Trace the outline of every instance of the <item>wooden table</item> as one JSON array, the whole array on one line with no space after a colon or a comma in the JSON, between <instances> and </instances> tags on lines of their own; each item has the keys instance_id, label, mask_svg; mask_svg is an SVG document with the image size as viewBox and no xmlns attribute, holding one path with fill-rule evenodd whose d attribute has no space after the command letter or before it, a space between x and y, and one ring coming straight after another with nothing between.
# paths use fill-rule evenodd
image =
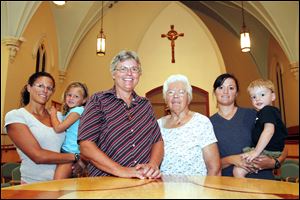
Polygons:
<instances>
[{"instance_id":1,"label":"wooden table","mask_svg":"<svg viewBox=\"0 0 300 200\"><path fill-rule=\"evenodd\" d=\"M143 180L112 177L91 177L68 179L44 182L1 188L1 198L28 198L32 199L43 198L53 199L57 198L66 199L82 199L95 198L99 199L106 198L129 198L134 199L153 198L157 199L164 198L223 198L249 198L253 199L260 198L289 198L299 199L299 183L293 183L277 181L264 180L227 177L217 177L211 176L207 177L187 176L163 176L161 180L147 179Z\"/></svg>"}]
</instances>

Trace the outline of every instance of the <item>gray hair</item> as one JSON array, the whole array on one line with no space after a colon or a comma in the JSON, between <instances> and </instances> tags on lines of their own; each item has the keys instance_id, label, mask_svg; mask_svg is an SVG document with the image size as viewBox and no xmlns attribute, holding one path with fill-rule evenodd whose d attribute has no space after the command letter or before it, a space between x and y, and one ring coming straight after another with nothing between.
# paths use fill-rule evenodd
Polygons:
<instances>
[{"instance_id":1,"label":"gray hair","mask_svg":"<svg viewBox=\"0 0 300 200\"><path fill-rule=\"evenodd\" d=\"M179 74L177 74L169 76L165 82L164 81L163 90L163 97L166 101L166 94L168 90L169 84L176 82L180 82L184 83L185 87L186 92L187 91L189 99L189 102L193 101L192 100L192 88L187 77L183 75Z\"/></svg>"},{"instance_id":2,"label":"gray hair","mask_svg":"<svg viewBox=\"0 0 300 200\"><path fill-rule=\"evenodd\" d=\"M140 60L136 52L132 51L123 50L121 51L113 58L111 62L110 69L111 73L116 70L117 65L121 62L129 59L133 59L137 62L138 66L138 67L142 67L141 66Z\"/></svg>"}]
</instances>

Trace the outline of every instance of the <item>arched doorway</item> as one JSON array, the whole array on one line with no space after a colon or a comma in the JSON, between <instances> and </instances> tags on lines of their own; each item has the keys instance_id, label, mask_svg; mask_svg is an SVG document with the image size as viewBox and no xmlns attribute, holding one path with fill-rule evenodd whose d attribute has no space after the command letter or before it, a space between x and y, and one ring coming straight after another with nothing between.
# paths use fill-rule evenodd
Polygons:
<instances>
[{"instance_id":1,"label":"arched doorway","mask_svg":"<svg viewBox=\"0 0 300 200\"><path fill-rule=\"evenodd\" d=\"M208 117L209 117L209 99L208 92L202 89L192 85L193 97L192 101L189 106L190 110L201 113L202 114ZM147 92L145 96L149 99L153 107L155 115L158 119L168 114L168 109L163 98L163 92L162 94L163 86L159 86L159 87L153 89L148 92Z\"/></svg>"}]
</instances>

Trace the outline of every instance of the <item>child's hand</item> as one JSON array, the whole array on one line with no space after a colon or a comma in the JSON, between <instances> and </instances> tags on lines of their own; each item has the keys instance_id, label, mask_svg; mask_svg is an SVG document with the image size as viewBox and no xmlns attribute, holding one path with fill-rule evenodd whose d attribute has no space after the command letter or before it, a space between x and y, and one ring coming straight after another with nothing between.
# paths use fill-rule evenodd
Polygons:
<instances>
[{"instance_id":1,"label":"child's hand","mask_svg":"<svg viewBox=\"0 0 300 200\"><path fill-rule=\"evenodd\" d=\"M254 150L251 151L243 154L242 153L242 158L246 160L248 162L252 162L252 160L253 160L259 156L259 154Z\"/></svg>"},{"instance_id":2,"label":"child's hand","mask_svg":"<svg viewBox=\"0 0 300 200\"><path fill-rule=\"evenodd\" d=\"M57 111L57 109L53 106L51 106L50 111L50 115L56 115Z\"/></svg>"}]
</instances>

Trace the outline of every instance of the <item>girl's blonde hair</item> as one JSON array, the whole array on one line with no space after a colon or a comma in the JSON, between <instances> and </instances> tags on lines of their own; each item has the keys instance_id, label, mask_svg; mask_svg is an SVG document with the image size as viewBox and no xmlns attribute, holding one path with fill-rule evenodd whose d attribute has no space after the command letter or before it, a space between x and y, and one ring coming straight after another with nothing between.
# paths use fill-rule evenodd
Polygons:
<instances>
[{"instance_id":1,"label":"girl's blonde hair","mask_svg":"<svg viewBox=\"0 0 300 200\"><path fill-rule=\"evenodd\" d=\"M72 88L80 87L83 91L83 95L84 99L88 98L88 89L86 85L86 84L79 82L73 82L69 84L64 93L63 98L63 109L62 114L65 115L69 112L70 108L66 103L66 98L68 91ZM86 102L86 101L81 105L85 106Z\"/></svg>"}]
</instances>

